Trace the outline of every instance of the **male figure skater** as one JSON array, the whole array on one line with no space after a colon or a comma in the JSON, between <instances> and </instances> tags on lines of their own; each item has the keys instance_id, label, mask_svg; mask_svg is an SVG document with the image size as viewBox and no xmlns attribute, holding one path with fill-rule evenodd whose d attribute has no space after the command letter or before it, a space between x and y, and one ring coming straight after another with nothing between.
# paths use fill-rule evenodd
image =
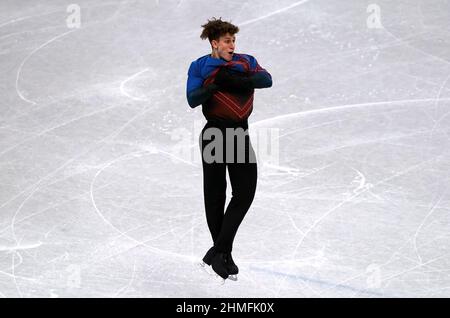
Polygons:
<instances>
[{"instance_id":1,"label":"male figure skater","mask_svg":"<svg viewBox=\"0 0 450 318\"><path fill-rule=\"evenodd\" d=\"M258 64L257 60L251 55L235 53L235 34L239 31L238 27L221 19L211 18L202 28L201 39L209 39L212 52L192 62L188 71L187 90L187 99L191 109L202 104L202 110L207 122L200 135L200 147L202 155L204 202L207 222L214 243L203 258L202 267L211 266L215 273L224 279L237 280L238 269L231 255L234 238L238 229L254 198L257 181L257 163L248 132L248 120L253 108L254 88L272 87L272 79L270 74ZM226 168L227 166L232 190L232 197L224 214L226 195ZM235 144L236 132L244 132L245 142ZM233 130L235 134L230 136L228 130ZM213 148L210 143L216 143ZM214 149L214 154L209 150Z\"/></svg>"}]
</instances>

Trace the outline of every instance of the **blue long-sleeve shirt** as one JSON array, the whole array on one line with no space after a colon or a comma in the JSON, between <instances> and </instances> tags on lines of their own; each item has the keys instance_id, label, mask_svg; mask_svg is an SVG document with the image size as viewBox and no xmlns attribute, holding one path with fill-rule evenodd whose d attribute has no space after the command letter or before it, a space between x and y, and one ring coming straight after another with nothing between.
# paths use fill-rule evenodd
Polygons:
<instances>
[{"instance_id":1,"label":"blue long-sleeve shirt","mask_svg":"<svg viewBox=\"0 0 450 318\"><path fill-rule=\"evenodd\" d=\"M218 86L213 83L207 86L203 87L204 80L219 66L227 63L227 61L221 58L214 58L210 55L205 55L192 62L189 69L188 76L186 94L188 102L191 108L194 108L203 103L211 97L218 88ZM272 77L266 70L260 67L257 61L253 56L245 54L233 54L232 60L237 61L243 56L249 63L251 69L258 69L260 70L250 77L252 83L254 88L264 88L272 86Z\"/></svg>"}]
</instances>

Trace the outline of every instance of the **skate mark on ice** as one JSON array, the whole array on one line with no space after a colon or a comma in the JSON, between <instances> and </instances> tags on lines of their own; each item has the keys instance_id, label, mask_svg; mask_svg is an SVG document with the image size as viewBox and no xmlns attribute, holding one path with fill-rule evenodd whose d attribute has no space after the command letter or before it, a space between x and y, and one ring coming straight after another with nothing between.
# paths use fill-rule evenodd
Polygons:
<instances>
[{"instance_id":1,"label":"skate mark on ice","mask_svg":"<svg viewBox=\"0 0 450 318\"><path fill-rule=\"evenodd\" d=\"M414 250L418 259L420 263L423 263L422 258L418 250L417 241L418 236L422 228L426 221L434 212L436 208L444 197L445 192L444 192L439 199L432 207L428 213L423 219L421 223L418 227L414 235L413 240Z\"/></svg>"},{"instance_id":2,"label":"skate mark on ice","mask_svg":"<svg viewBox=\"0 0 450 318\"><path fill-rule=\"evenodd\" d=\"M295 247L292 253L291 258L295 258L297 251L300 247L305 239L313 229L317 227L319 223L320 223L332 213L348 202L351 202L352 199L370 190L366 188L361 191L343 200L338 204L330 209L325 213L317 219L314 222L312 226L308 228ZM401 171L400 171L389 177L379 181L372 186L374 187L385 182L393 179L397 177L405 174L422 166L423 165L436 160L437 159L443 157L443 155L439 155L432 158L428 160L420 162L419 164L409 166L409 167ZM278 295L282 288L284 282L284 278L279 286L277 294Z\"/></svg>"},{"instance_id":3,"label":"skate mark on ice","mask_svg":"<svg viewBox=\"0 0 450 318\"><path fill-rule=\"evenodd\" d=\"M69 120L49 128L48 128L37 134L34 134L30 137L18 143L17 143L10 147L5 149L1 152L0 153L0 157L13 150L29 141L42 136L54 130L75 122L79 120L87 118L110 110L119 107L121 107L121 105L113 105L115 106L110 106L103 109L97 110L80 116Z\"/></svg>"},{"instance_id":4,"label":"skate mark on ice","mask_svg":"<svg viewBox=\"0 0 450 318\"><path fill-rule=\"evenodd\" d=\"M304 131L312 128L316 128L326 126L330 124L337 123L339 123L347 120L339 119L338 120L334 120L321 123L314 125L303 127L298 128L296 129L290 130L287 132L283 134L279 135L277 139L294 134L300 131Z\"/></svg>"},{"instance_id":5,"label":"skate mark on ice","mask_svg":"<svg viewBox=\"0 0 450 318\"><path fill-rule=\"evenodd\" d=\"M33 105L36 105L37 103L33 101L26 98L20 91L19 86L20 75L25 63L38 51L50 44L58 39L77 31L81 29L73 29L56 36L49 40L44 43L35 49L28 55L26 57L19 66L19 68L16 77L15 88L18 96L24 101ZM85 27L83 29L90 26L111 21L117 17L124 4L129 3L126 1L121 1L113 15L109 17L103 21L97 21L91 24L89 24ZM114 3L107 2L109 3L105 3L98 5L89 7L87 8L92 8L106 6L113 4L118 4ZM24 19L31 18L35 16L31 16L29 17L25 17ZM50 13L46 13L42 15L47 15ZM59 12L60 11L55 11L51 13ZM12 23L11 21L7 23ZM40 15L35 15L38 16Z\"/></svg>"},{"instance_id":6,"label":"skate mark on ice","mask_svg":"<svg viewBox=\"0 0 450 318\"><path fill-rule=\"evenodd\" d=\"M425 99L419 99L397 100L390 101L372 102L362 103L341 105L322 108L285 114L265 119L263 119L253 123L252 126L258 126L270 122L274 122L299 116L303 116L325 112L340 111L348 109L357 108L361 108L371 106L380 106L392 104L392 105L414 103L435 102L437 98L427 98ZM450 101L450 98L442 98L441 101Z\"/></svg>"},{"instance_id":7,"label":"skate mark on ice","mask_svg":"<svg viewBox=\"0 0 450 318\"><path fill-rule=\"evenodd\" d=\"M442 155L439 156L436 156L428 160L422 162L418 164L409 166L409 167L401 171L400 171L389 177L379 181L370 187L365 187L361 190L357 192L353 195L340 202L340 203L333 207L315 221L311 227L309 228L296 246L293 253L294 258L298 249L301 245L308 234L324 219L333 212L346 203L350 201L361 194L367 192L371 188L375 187L380 184L382 184L397 177L405 174L422 166L423 165L433 161L439 158L444 156Z\"/></svg>"},{"instance_id":8,"label":"skate mark on ice","mask_svg":"<svg viewBox=\"0 0 450 318\"><path fill-rule=\"evenodd\" d=\"M115 298L120 297L121 294L127 291L127 290L133 283L135 278L136 270L136 260L133 265L133 272L129 282L128 283L128 284L119 289L112 297Z\"/></svg>"},{"instance_id":9,"label":"skate mark on ice","mask_svg":"<svg viewBox=\"0 0 450 318\"><path fill-rule=\"evenodd\" d=\"M134 116L120 127L115 130L111 133L93 144L93 146L89 148L85 151L75 156L68 160L62 165L38 180L37 182L31 185L19 193L0 205L0 209L21 195L29 190L39 186L40 183L57 173L57 172L92 150L99 148L96 146L113 139L118 135L130 124L137 118L152 109L149 107ZM40 135L50 131L64 125L77 119L73 119L63 123L51 128L47 129L42 133ZM120 105L115 105L99 111L78 117L78 119L81 118L88 116L90 116L95 113L100 112L117 107L120 107ZM6 150L9 151L19 145L15 146ZM187 163L184 159L177 158L183 162ZM171 157L178 158L175 155L170 154ZM0 156L6 153L4 152L0 153ZM33 193L38 190L38 188L33 191ZM36 138L33 137L26 140ZM16 215L17 213L20 211L16 211ZM28 198L24 201L28 200L29 196ZM193 164L191 165L198 166ZM19 143L21 144L25 142Z\"/></svg>"},{"instance_id":10,"label":"skate mark on ice","mask_svg":"<svg viewBox=\"0 0 450 318\"><path fill-rule=\"evenodd\" d=\"M12 264L11 273L13 278L14 284L18 293L20 298L23 298L23 295L21 291L17 282L17 279L15 274L15 270L16 266L20 266L21 263L22 265L23 260L22 256L16 251L13 252L12 260ZM20 259L20 261L18 265L15 265L15 259L16 253Z\"/></svg>"},{"instance_id":11,"label":"skate mark on ice","mask_svg":"<svg viewBox=\"0 0 450 318\"><path fill-rule=\"evenodd\" d=\"M13 19L6 22L4 22L0 24L0 28L10 24L30 19L42 17L49 15L51 15L57 13L61 14L65 14L67 13L66 9L62 10L56 10L35 15L19 17ZM89 9L107 6L112 5L117 5L117 2L105 2L105 3L89 6L83 6L80 8L85 9ZM119 5L119 9L124 4L123 0ZM130 2L132 1L127 1Z\"/></svg>"},{"instance_id":12,"label":"skate mark on ice","mask_svg":"<svg viewBox=\"0 0 450 318\"><path fill-rule=\"evenodd\" d=\"M290 274L271 270L267 269L250 266L250 269L255 271L269 274L291 280L292 281L299 280L310 283L318 285L322 287L330 287L333 289L337 289L345 291L349 291L356 292L372 296L383 297L389 297L386 294L359 288L348 285L340 284L335 284L332 282L301 275Z\"/></svg>"},{"instance_id":13,"label":"skate mark on ice","mask_svg":"<svg viewBox=\"0 0 450 318\"><path fill-rule=\"evenodd\" d=\"M123 161L134 158L137 154L143 153L146 151L135 151L137 152L128 153L120 156L102 165L93 178L90 185L90 192L91 202L97 214L99 215L103 222L113 229L122 236L132 241L138 245L134 246L144 246L156 254L174 257L180 257L184 259L192 260L193 258L183 254L172 252L166 251L147 244L146 241L141 241L134 238L118 228L107 219L97 206L96 201L94 195L94 187L96 180L101 173L107 168L113 164L119 161ZM184 163L184 160L164 151L160 151L155 148L154 151L168 156L177 158ZM164 235L168 233L163 233ZM188 232L191 230L190 228ZM167 231L170 232L171 230Z\"/></svg>"},{"instance_id":14,"label":"skate mark on ice","mask_svg":"<svg viewBox=\"0 0 450 318\"><path fill-rule=\"evenodd\" d=\"M95 148L93 146L82 153L68 160L62 165L38 180L36 183L28 187L24 190L9 200L2 204L1 208L30 189L34 189L25 199L18 208L15 213L11 221L11 228L14 240L17 244L17 238L15 232L15 221L17 216L24 205L34 194L34 193L40 189L40 184L45 180L51 177L66 166ZM113 139L118 135L130 124L137 118L142 115L150 109L150 106L134 116L124 124L113 132L94 144L94 146L100 144L105 141ZM173 158L177 158L175 155L169 154L165 152L161 151L163 153L167 154ZM186 162L184 159L178 158L180 161ZM111 107L117 107L116 105ZM56 127L61 126L60 124ZM55 128L50 129L51 130L56 128ZM46 131L50 130L48 129Z\"/></svg>"},{"instance_id":15,"label":"skate mark on ice","mask_svg":"<svg viewBox=\"0 0 450 318\"><path fill-rule=\"evenodd\" d=\"M238 23L239 26L243 26L262 20L275 15L289 10L297 6L301 5L310 1L311 0L302 0L280 9L274 11L265 15L252 19Z\"/></svg>"},{"instance_id":16,"label":"skate mark on ice","mask_svg":"<svg viewBox=\"0 0 450 318\"><path fill-rule=\"evenodd\" d=\"M423 266L426 266L434 269L430 272L439 272L442 270L436 270L431 266L430 265L431 263L437 260L437 259L432 260L432 262L423 263L409 257L404 254L400 253L400 251L404 248L409 244L410 244L413 239L413 237L412 237L407 240L399 247L395 249L389 257L387 261L379 265L380 269L394 262L394 257L397 256L404 258L416 264L413 268L406 271L407 272ZM345 284L353 280L367 275L367 271L363 271L357 274L340 281L338 284ZM399 276L399 274L395 274L397 275L392 275L395 276ZM440 207L438 208L442 208L444 207ZM424 273L426 272L425 270Z\"/></svg>"},{"instance_id":17,"label":"skate mark on ice","mask_svg":"<svg viewBox=\"0 0 450 318\"><path fill-rule=\"evenodd\" d=\"M309 110L291 113L281 115L264 119L251 123L251 127L256 127L264 125L271 122L275 122L284 120L294 118L298 116L305 116L313 114L323 113L337 111L341 111L354 108L361 108L373 106L395 105L400 104L416 103L435 102L437 98L428 98L424 99L418 99L396 100L390 101L372 102L353 104L349 104L334 106L326 107L318 109ZM450 98L441 98L440 101L450 101ZM191 148L199 146L196 142L189 147ZM408 107L405 104L404 107ZM281 138L281 136L278 137Z\"/></svg>"},{"instance_id":18,"label":"skate mark on ice","mask_svg":"<svg viewBox=\"0 0 450 318\"><path fill-rule=\"evenodd\" d=\"M259 17L236 23L240 26L243 26L251 24L281 13L289 10L297 6L301 5L310 1L311 0L302 0L283 8L281 8L272 12ZM196 29L192 30L181 33L182 38L183 37L197 37L198 30Z\"/></svg>"},{"instance_id":19,"label":"skate mark on ice","mask_svg":"<svg viewBox=\"0 0 450 318\"><path fill-rule=\"evenodd\" d=\"M38 247L42 245L42 242L39 242L34 244L18 245L9 247L5 246L0 246L0 252L9 252L13 251L22 250L33 249Z\"/></svg>"},{"instance_id":20,"label":"skate mark on ice","mask_svg":"<svg viewBox=\"0 0 450 318\"><path fill-rule=\"evenodd\" d=\"M381 280L382 282L392 280L392 279L410 272L418 268L426 266L431 263L433 263L437 261L446 257L447 257L448 252L447 254L445 254L430 260L424 263L420 263L403 271L399 272Z\"/></svg>"},{"instance_id":21,"label":"skate mark on ice","mask_svg":"<svg viewBox=\"0 0 450 318\"><path fill-rule=\"evenodd\" d=\"M5 26L11 24L21 21L29 19L35 16L23 16L25 17L21 17L13 19L9 21L5 22L1 24L0 23L0 28Z\"/></svg>"},{"instance_id":22,"label":"skate mark on ice","mask_svg":"<svg viewBox=\"0 0 450 318\"><path fill-rule=\"evenodd\" d=\"M28 187L24 190L3 204L1 207L5 206L9 202L20 196L22 193L26 193L30 188L34 190L28 195L15 212L13 217L11 221L11 227L13 238L18 245L15 230L15 221L17 216L24 205L34 194L36 192L40 189L42 185L40 185L44 180L48 179L65 167L77 159L96 148L92 147L78 155L73 157L65 162L64 164L59 167L38 180L36 183ZM99 141L94 143L94 146L100 144L104 141L107 141L113 139L118 135L132 122L148 110L144 109L144 110L134 116L124 124L120 127Z\"/></svg>"},{"instance_id":23,"label":"skate mark on ice","mask_svg":"<svg viewBox=\"0 0 450 318\"><path fill-rule=\"evenodd\" d=\"M150 68L145 68L145 69L138 72L121 82L120 86L120 90L122 94L136 101L148 101L150 100L146 97L138 97L131 95L130 94L126 92L125 87L126 84L130 81L134 79L144 73L150 70L148 69Z\"/></svg>"},{"instance_id":24,"label":"skate mark on ice","mask_svg":"<svg viewBox=\"0 0 450 318\"><path fill-rule=\"evenodd\" d=\"M436 121L433 117L432 120L435 122L429 134L428 138L428 142L430 142L433 137L434 133L441 121L447 117L450 113L450 111L448 112L447 112L438 119ZM435 103L435 112L439 111L437 109L441 100L447 100L445 99L441 99L440 97L442 93L442 91L450 78L450 74L444 81L441 86L437 95ZM422 147L422 157L423 155L423 149ZM447 132L444 133L448 136ZM436 113L435 116L437 117Z\"/></svg>"},{"instance_id":25,"label":"skate mark on ice","mask_svg":"<svg viewBox=\"0 0 450 318\"><path fill-rule=\"evenodd\" d=\"M398 37L384 27L383 26L383 30L387 32L388 34L401 43L403 43L414 50L423 54L434 59L445 63L450 65L450 61L422 50L422 49L416 47L412 45L408 42Z\"/></svg>"},{"instance_id":26,"label":"skate mark on ice","mask_svg":"<svg viewBox=\"0 0 450 318\"><path fill-rule=\"evenodd\" d=\"M35 105L37 103L33 101L26 98L21 92L19 88L19 82L21 73L24 66L27 61L37 52L41 49L60 38L61 38L74 32L78 29L74 29L63 33L47 41L35 49L27 56L26 57L19 66L16 77L15 86L16 91L18 96L23 100L28 103Z\"/></svg>"}]
</instances>

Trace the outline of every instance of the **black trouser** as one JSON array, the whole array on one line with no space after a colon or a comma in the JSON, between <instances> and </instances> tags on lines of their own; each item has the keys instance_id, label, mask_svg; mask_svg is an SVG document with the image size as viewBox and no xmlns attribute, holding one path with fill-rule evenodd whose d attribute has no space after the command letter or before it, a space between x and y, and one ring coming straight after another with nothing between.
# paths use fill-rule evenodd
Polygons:
<instances>
[{"instance_id":1,"label":"black trouser","mask_svg":"<svg viewBox=\"0 0 450 318\"><path fill-rule=\"evenodd\" d=\"M215 121L208 121L202 131L200 137L200 142L202 154L204 198L205 209L208 226L215 246L217 251L222 252L231 252L235 235L253 200L255 193L257 181L257 166L255 154L248 133L248 126L247 121L241 123L227 124ZM223 158L222 162L212 162L205 159L205 146L212 142L215 138L211 136L211 140L205 140L204 135L205 130L212 127L217 128L222 132L223 138ZM233 138L226 138L226 128L240 128L246 132L245 141L245 148L235 139L233 143ZM226 168L227 166L232 189L232 197L224 214L227 182L226 179ZM227 145L229 146L230 142L234 144L234 161L227 160ZM245 162L238 162L238 156L240 151L245 151Z\"/></svg>"}]
</instances>

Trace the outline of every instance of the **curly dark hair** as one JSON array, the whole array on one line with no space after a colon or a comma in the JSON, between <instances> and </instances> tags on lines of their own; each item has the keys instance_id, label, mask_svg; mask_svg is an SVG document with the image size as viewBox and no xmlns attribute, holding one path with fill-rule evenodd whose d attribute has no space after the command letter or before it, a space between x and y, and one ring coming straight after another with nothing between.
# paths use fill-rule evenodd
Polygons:
<instances>
[{"instance_id":1,"label":"curly dark hair","mask_svg":"<svg viewBox=\"0 0 450 318\"><path fill-rule=\"evenodd\" d=\"M239 32L239 28L231 23L226 21L222 21L222 18L217 19L214 17L205 24L201 26L203 30L200 36L200 38L204 40L208 38L210 43L213 40L219 40L220 37L228 33L233 35Z\"/></svg>"}]
</instances>

